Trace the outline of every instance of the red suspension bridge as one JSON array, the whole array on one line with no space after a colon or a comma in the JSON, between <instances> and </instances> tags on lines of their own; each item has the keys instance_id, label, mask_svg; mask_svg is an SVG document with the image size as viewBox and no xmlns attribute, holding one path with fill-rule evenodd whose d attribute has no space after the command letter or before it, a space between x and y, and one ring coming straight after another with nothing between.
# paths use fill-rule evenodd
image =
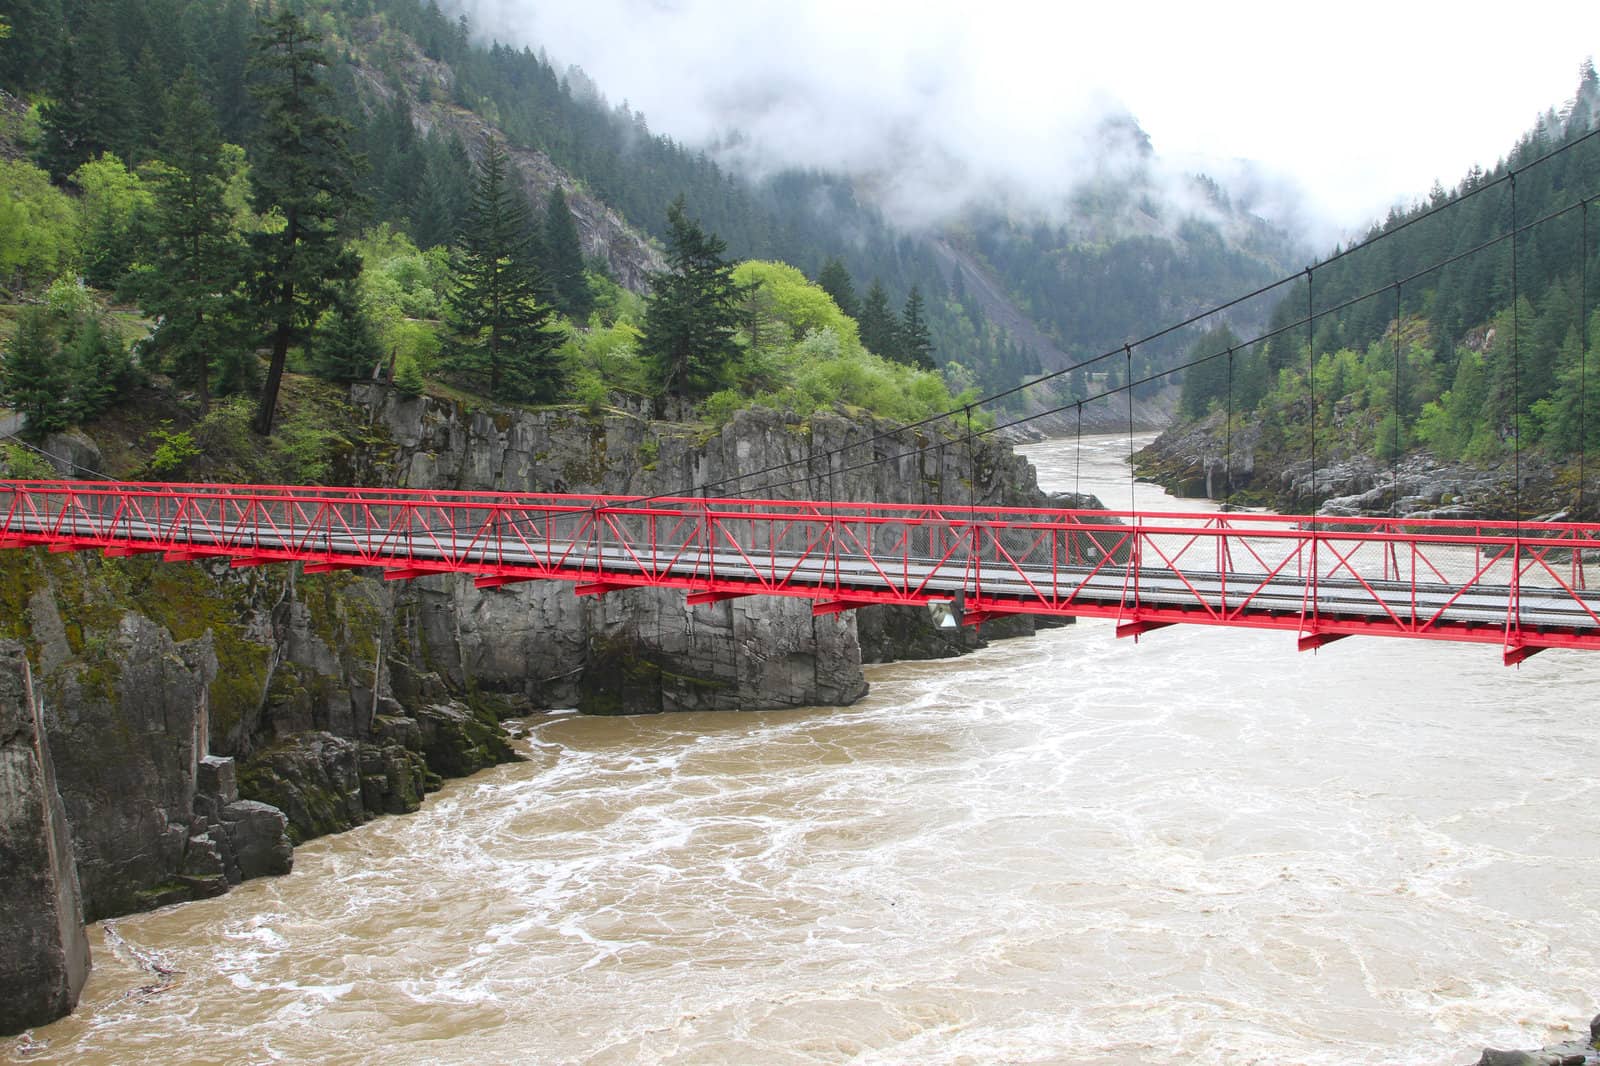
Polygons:
<instances>
[{"instance_id":1,"label":"red suspension bridge","mask_svg":"<svg viewBox=\"0 0 1600 1066\"><path fill-rule=\"evenodd\" d=\"M1226 514L1181 514L735 499L614 497L245 485L0 481L0 548L45 547L52 551L97 550L114 557L151 553L175 562L227 559L233 567L299 562L310 573L375 566L390 580L449 573L473 575L480 589L536 580L568 581L581 596L645 587L684 589L690 604L709 604L753 594L808 598L819 616L875 604L948 605L966 625L1019 613L1112 619L1121 637L1182 623L1280 630L1295 633L1302 651L1355 634L1499 644L1508 666L1546 648L1600 649L1600 592L1589 592L1585 568L1600 566L1600 525Z\"/></svg>"}]
</instances>

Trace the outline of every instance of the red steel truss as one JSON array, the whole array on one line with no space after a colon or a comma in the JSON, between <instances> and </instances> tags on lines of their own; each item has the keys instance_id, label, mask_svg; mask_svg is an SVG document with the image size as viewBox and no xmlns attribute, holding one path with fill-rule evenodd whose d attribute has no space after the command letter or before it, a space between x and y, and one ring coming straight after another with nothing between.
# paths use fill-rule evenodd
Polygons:
<instances>
[{"instance_id":1,"label":"red steel truss","mask_svg":"<svg viewBox=\"0 0 1600 1066\"><path fill-rule=\"evenodd\" d=\"M822 615L873 604L948 604L968 624L1015 613L1110 618L1126 636L1182 622L1295 631L1302 650L1357 634L1500 644L1508 665L1546 648L1600 648L1600 593L1590 593L1585 568L1600 565L1600 525L1221 514L1182 514L773 500L613 497L250 485L0 481L0 549L43 545L53 551L100 550L110 557L156 552L173 561L228 559L234 567L297 561L309 572L376 566L396 580L442 573L470 573L484 589L541 578L571 582L580 596L642 586L682 588L695 605L750 595L805 596Z\"/></svg>"}]
</instances>

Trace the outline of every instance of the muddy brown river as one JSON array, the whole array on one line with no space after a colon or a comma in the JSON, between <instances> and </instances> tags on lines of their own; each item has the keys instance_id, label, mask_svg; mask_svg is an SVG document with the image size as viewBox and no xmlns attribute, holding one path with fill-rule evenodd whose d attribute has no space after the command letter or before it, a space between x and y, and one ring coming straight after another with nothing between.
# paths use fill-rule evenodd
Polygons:
<instances>
[{"instance_id":1,"label":"muddy brown river","mask_svg":"<svg viewBox=\"0 0 1600 1066\"><path fill-rule=\"evenodd\" d=\"M1600 953L1600 656L1550 651L1508 671L1494 648L1357 638L1302 656L1291 635L1179 627L1121 642L1106 623L1084 622L951 661L869 667L872 695L852 708L604 719L557 715L527 721L523 762L451 783L420 811L299 847L292 876L247 883L225 897L104 923L92 930L95 970L76 1016L0 1044L0 1060L33 1063L982 1063L1441 1064L1473 1061L1482 1045L1531 1046L1566 1038L1596 1010ZM1128 505L1124 438L1087 438L1081 468L1071 441L1030 447L1045 483ZM1140 485L1140 507L1179 506Z\"/></svg>"}]
</instances>

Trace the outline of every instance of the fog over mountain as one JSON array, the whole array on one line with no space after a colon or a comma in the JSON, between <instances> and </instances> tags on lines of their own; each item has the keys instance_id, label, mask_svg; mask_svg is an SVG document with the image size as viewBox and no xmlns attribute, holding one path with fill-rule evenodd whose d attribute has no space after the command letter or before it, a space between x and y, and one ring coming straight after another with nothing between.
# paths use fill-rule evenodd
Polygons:
<instances>
[{"instance_id":1,"label":"fog over mountain","mask_svg":"<svg viewBox=\"0 0 1600 1066\"><path fill-rule=\"evenodd\" d=\"M1584 5L1531 3L1493 36L1493 62L1473 63L1486 49L1485 27L1360 0L1328 14L1290 14L1281 4L1127 5L1106 12L1005 0L986 5L892 0L876 3L697 0L594 0L579 6L528 0L447 0L446 7L467 13L478 32L546 51L558 68L579 65L611 100L643 111L652 127L750 173L802 165L846 172L868 181L887 210L905 224L940 221L976 200L1060 214L1078 184L1137 170L1181 207L1196 208L1186 176L1202 171L1222 182L1235 202L1322 246L1363 230L1392 204L1419 199L1436 178L1450 186L1474 163L1488 165L1542 110L1563 100L1593 39L1550 31L1583 15ZM1131 116L1151 136L1153 157L1103 138L1105 121Z\"/></svg>"}]
</instances>

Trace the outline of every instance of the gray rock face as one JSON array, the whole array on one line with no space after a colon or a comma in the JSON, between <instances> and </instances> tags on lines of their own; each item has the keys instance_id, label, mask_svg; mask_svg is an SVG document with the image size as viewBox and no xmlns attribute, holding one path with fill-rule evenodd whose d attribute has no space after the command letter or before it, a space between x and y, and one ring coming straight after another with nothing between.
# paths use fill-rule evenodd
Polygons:
<instances>
[{"instance_id":1,"label":"gray rock face","mask_svg":"<svg viewBox=\"0 0 1600 1066\"><path fill-rule=\"evenodd\" d=\"M40 656L56 666L50 685L57 695L48 718L62 794L71 824L86 917L96 920L178 900L219 894L241 877L230 840L221 830L228 805L238 800L232 760L209 757L208 688L218 668L208 639L177 644L166 630L138 613L124 613L110 640L95 651L68 658L46 638ZM48 597L35 597L32 606L36 633L50 634L60 625ZM280 824L275 840L287 844Z\"/></svg>"},{"instance_id":2,"label":"gray rock face","mask_svg":"<svg viewBox=\"0 0 1600 1066\"><path fill-rule=\"evenodd\" d=\"M10 1035L65 1015L74 1009L91 965L83 926L82 907L65 808L59 795L48 740L22 648L14 642L0 642L0 902L0 1035Z\"/></svg>"},{"instance_id":3,"label":"gray rock face","mask_svg":"<svg viewBox=\"0 0 1600 1066\"><path fill-rule=\"evenodd\" d=\"M506 695L520 708L575 706L594 714L852 703L866 692L860 662L956 653L976 640L969 632L953 640L935 631L922 611L874 608L814 619L809 601L761 596L690 608L679 590L632 590L581 600L563 583L525 583L486 592L461 576L420 579L396 599L397 644L408 650L395 668L401 702L426 693L430 670L449 692L472 688ZM362 384L352 394L396 445L384 464L407 487L613 495L675 494L699 484L716 494L778 499L830 499L927 504L1034 505L1045 503L1028 462L987 437L968 442L823 414L805 421L773 411L746 410L706 440L693 428L618 412L590 417L573 411L471 411L425 398L406 400L382 386Z\"/></svg>"}]
</instances>

